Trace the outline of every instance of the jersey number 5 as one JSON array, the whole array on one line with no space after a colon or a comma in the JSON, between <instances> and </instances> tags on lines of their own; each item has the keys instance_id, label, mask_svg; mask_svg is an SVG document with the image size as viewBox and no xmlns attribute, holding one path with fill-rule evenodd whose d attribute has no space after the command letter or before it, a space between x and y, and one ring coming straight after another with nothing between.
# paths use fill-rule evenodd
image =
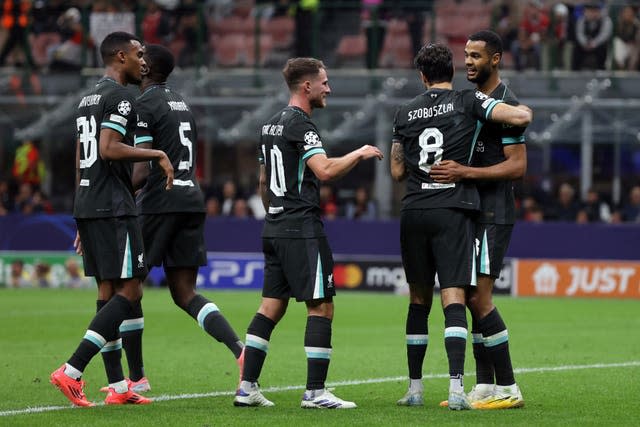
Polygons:
<instances>
[{"instance_id":1,"label":"jersey number 5","mask_svg":"<svg viewBox=\"0 0 640 427\"><path fill-rule=\"evenodd\" d=\"M179 132L180 140L181 144L185 146L188 150L188 160L182 160L179 162L178 169L181 170L190 170L192 166L193 162L193 145L191 140L186 136L185 132L191 131L191 127L189 122L181 122L179 126Z\"/></svg>"},{"instance_id":2,"label":"jersey number 5","mask_svg":"<svg viewBox=\"0 0 640 427\"><path fill-rule=\"evenodd\" d=\"M438 128L425 128L419 137L419 144L421 148L419 163L418 165L420 169L428 173L430 172L432 166L437 162L442 161L443 151L443 135Z\"/></svg>"},{"instance_id":3,"label":"jersey number 5","mask_svg":"<svg viewBox=\"0 0 640 427\"><path fill-rule=\"evenodd\" d=\"M81 145L84 156L79 162L79 169L90 168L97 159L97 153L98 149L96 136L97 130L96 122L94 116L86 117L77 117L76 121L77 125L78 139Z\"/></svg>"}]
</instances>

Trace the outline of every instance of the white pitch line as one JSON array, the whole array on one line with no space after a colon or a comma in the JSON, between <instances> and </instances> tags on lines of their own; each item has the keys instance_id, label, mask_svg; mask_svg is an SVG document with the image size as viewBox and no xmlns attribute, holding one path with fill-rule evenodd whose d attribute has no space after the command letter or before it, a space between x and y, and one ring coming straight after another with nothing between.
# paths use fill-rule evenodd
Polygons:
<instances>
[{"instance_id":1,"label":"white pitch line","mask_svg":"<svg viewBox=\"0 0 640 427\"><path fill-rule=\"evenodd\" d=\"M571 365L530 368L520 368L514 369L514 373L520 374L565 371L589 369L605 369L627 367L636 367L640 366L640 361L628 361L630 362L610 363L608 364L602 363L583 365ZM215 392L152 396L153 401L166 401L203 398L212 397L233 396L236 391L217 391ZM68 409L87 410L83 408L78 408L68 405L66 406L53 406L31 407L23 409L0 411L0 417L7 416L22 415L64 410ZM328 387L359 385L381 383L407 380L407 376L397 376L395 377L387 377L357 380L349 380L327 383ZM305 385L289 385L272 387L261 389L265 392L280 392L305 389ZM425 379L448 378L449 374L427 374L422 377ZM96 407L104 404L102 403L97 403Z\"/></svg>"}]
</instances>

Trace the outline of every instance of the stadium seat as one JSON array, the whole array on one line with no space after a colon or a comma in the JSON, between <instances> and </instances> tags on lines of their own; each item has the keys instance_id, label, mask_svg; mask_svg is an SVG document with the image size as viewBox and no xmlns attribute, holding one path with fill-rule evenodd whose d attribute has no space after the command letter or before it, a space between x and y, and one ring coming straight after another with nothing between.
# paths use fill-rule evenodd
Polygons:
<instances>
[{"instance_id":1,"label":"stadium seat","mask_svg":"<svg viewBox=\"0 0 640 427\"><path fill-rule=\"evenodd\" d=\"M365 58L367 47L366 35L362 34L355 35L345 35L341 38L336 51L336 61L339 66L351 65L356 66L363 66L365 62Z\"/></svg>"},{"instance_id":2,"label":"stadium seat","mask_svg":"<svg viewBox=\"0 0 640 427\"><path fill-rule=\"evenodd\" d=\"M259 66L264 66L269 55L273 49L273 40L271 34L262 34L257 38L258 42L258 47L256 44L256 37L247 37L244 49L246 53L247 65L255 65L256 61L256 47L257 47L259 56L257 62Z\"/></svg>"},{"instance_id":3,"label":"stadium seat","mask_svg":"<svg viewBox=\"0 0 640 427\"><path fill-rule=\"evenodd\" d=\"M293 18L286 16L277 16L262 22L262 33L270 35L272 40L273 48L276 49L289 49L293 43L295 26Z\"/></svg>"},{"instance_id":4,"label":"stadium seat","mask_svg":"<svg viewBox=\"0 0 640 427\"><path fill-rule=\"evenodd\" d=\"M387 68L406 68L411 66L413 59L411 43L408 33L396 33L388 31L385 37L379 60L380 67Z\"/></svg>"},{"instance_id":5,"label":"stadium seat","mask_svg":"<svg viewBox=\"0 0 640 427\"><path fill-rule=\"evenodd\" d=\"M244 65L248 62L247 53L247 47L248 39L243 33L232 33L223 36L215 35L212 38L212 44L214 52L215 63L219 66L224 67L234 67Z\"/></svg>"}]
</instances>

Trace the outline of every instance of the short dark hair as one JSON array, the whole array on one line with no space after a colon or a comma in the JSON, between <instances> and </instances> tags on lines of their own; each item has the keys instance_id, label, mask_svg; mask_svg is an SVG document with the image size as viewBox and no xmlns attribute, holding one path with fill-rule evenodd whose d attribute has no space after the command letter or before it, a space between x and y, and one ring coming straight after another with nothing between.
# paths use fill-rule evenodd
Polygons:
<instances>
[{"instance_id":1,"label":"short dark hair","mask_svg":"<svg viewBox=\"0 0 640 427\"><path fill-rule=\"evenodd\" d=\"M132 34L126 32L118 31L107 35L100 45L100 51L102 59L105 64L109 63L112 57L116 55L119 50L125 51L128 50L131 41L139 41L142 45L142 40Z\"/></svg>"},{"instance_id":2,"label":"short dark hair","mask_svg":"<svg viewBox=\"0 0 640 427\"><path fill-rule=\"evenodd\" d=\"M452 81L454 71L453 62L453 55L451 50L446 45L439 43L430 43L423 46L415 57L414 62L416 67L425 77L431 84L437 83L450 82Z\"/></svg>"},{"instance_id":3,"label":"short dark hair","mask_svg":"<svg viewBox=\"0 0 640 427\"><path fill-rule=\"evenodd\" d=\"M470 35L468 39L470 41L484 41L486 45L486 48L489 54L492 55L496 53L503 54L503 45L502 40L498 34L492 31L488 30L484 30L476 32Z\"/></svg>"},{"instance_id":4,"label":"short dark hair","mask_svg":"<svg viewBox=\"0 0 640 427\"><path fill-rule=\"evenodd\" d=\"M175 60L171 51L162 45L154 44L149 45L145 45L144 58L150 69L150 76L154 81L165 82L175 67Z\"/></svg>"},{"instance_id":5,"label":"short dark hair","mask_svg":"<svg viewBox=\"0 0 640 427\"><path fill-rule=\"evenodd\" d=\"M288 60L282 72L289 89L294 89L308 76L317 76L320 72L321 69L326 69L326 68L322 61L314 58L298 57L300 58L292 58Z\"/></svg>"}]
</instances>

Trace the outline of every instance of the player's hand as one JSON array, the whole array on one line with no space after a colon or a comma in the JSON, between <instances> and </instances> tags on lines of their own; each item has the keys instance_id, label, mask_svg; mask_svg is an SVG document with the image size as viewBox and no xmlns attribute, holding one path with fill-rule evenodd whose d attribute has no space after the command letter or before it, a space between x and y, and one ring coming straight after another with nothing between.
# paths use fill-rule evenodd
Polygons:
<instances>
[{"instance_id":1,"label":"player's hand","mask_svg":"<svg viewBox=\"0 0 640 427\"><path fill-rule=\"evenodd\" d=\"M432 166L429 174L433 180L439 183L452 183L457 182L465 178L464 172L465 174L466 167L452 160L444 160Z\"/></svg>"},{"instance_id":2,"label":"player's hand","mask_svg":"<svg viewBox=\"0 0 640 427\"><path fill-rule=\"evenodd\" d=\"M359 150L362 156L363 161L364 160L375 157L379 159L381 161L384 157L382 153L377 147L369 145L363 145Z\"/></svg>"},{"instance_id":3,"label":"player's hand","mask_svg":"<svg viewBox=\"0 0 640 427\"><path fill-rule=\"evenodd\" d=\"M75 252L79 255L83 255L82 245L81 242L79 234L79 232L77 232L75 237L73 245L75 249Z\"/></svg>"},{"instance_id":4,"label":"player's hand","mask_svg":"<svg viewBox=\"0 0 640 427\"><path fill-rule=\"evenodd\" d=\"M169 190L173 187L174 173L174 169L166 153L162 152L161 151L162 155L158 163L158 164L167 178L165 189Z\"/></svg>"}]
</instances>

